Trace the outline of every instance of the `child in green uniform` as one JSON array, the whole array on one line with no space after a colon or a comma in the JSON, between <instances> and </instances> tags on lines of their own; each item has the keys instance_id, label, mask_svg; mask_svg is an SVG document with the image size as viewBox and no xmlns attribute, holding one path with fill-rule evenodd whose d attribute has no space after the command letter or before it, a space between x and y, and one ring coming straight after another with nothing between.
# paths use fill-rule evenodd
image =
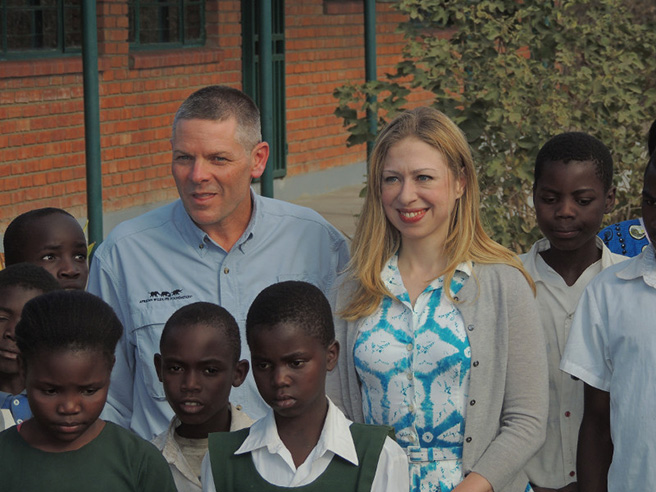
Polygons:
<instances>
[{"instance_id":1,"label":"child in green uniform","mask_svg":"<svg viewBox=\"0 0 656 492\"><path fill-rule=\"evenodd\" d=\"M88 491L97 492L133 491L174 492L175 486L166 462L155 447L126 430L99 418L106 400L116 344L122 333L121 324L111 308L99 298L82 291L66 291L60 290L38 296L25 304L16 334L30 407L34 417L0 433L0 482L3 491L40 492Z\"/></svg>"},{"instance_id":2,"label":"child in green uniform","mask_svg":"<svg viewBox=\"0 0 656 492\"><path fill-rule=\"evenodd\" d=\"M260 395L271 408L265 417L256 422L251 428L236 432L209 434L209 456L203 462L203 490L225 492L251 490L262 492L298 487L305 491L405 491L409 490L407 459L402 449L388 436L388 428L351 423L325 395L325 375L336 366L340 345L335 341L332 313L328 301L318 288L305 282L290 281L272 285L261 292L250 307L246 322L246 333L254 378Z\"/></svg>"}]
</instances>

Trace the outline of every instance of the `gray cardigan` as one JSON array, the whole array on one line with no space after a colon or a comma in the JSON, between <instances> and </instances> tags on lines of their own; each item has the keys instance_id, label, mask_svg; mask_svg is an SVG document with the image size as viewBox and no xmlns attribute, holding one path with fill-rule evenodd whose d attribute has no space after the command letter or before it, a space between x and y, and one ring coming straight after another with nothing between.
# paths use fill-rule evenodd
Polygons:
<instances>
[{"instance_id":1,"label":"gray cardigan","mask_svg":"<svg viewBox=\"0 0 656 492\"><path fill-rule=\"evenodd\" d=\"M541 446L545 438L548 403L548 380L545 343L541 329L536 301L523 275L516 269L506 265L495 264L491 265L475 265L472 275L458 293L457 305L463 317L471 349L471 365L468 408L466 415L463 466L465 474L475 472L486 478L491 484L495 492L524 492L529 481L522 469L528 460ZM360 386L354 366L353 353L359 325L358 321L347 322L335 315L336 337L341 347L338 365L328 376L327 391L332 400L354 421L363 422ZM332 298L336 314L344 307L353 289L353 283L338 282L340 286Z\"/></svg>"}]
</instances>

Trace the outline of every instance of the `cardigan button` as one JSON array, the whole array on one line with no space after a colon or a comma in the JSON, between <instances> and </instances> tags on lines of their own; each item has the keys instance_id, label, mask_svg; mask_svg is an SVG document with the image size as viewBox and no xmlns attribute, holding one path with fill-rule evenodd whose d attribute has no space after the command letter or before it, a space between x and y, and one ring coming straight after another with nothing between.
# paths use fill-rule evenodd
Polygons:
<instances>
[{"instance_id":1,"label":"cardigan button","mask_svg":"<svg viewBox=\"0 0 656 492\"><path fill-rule=\"evenodd\" d=\"M474 399L470 401L470 405L473 406L474 406L476 402Z\"/></svg>"},{"instance_id":2,"label":"cardigan button","mask_svg":"<svg viewBox=\"0 0 656 492\"><path fill-rule=\"evenodd\" d=\"M473 331L474 329L474 325L468 325L467 327L468 331Z\"/></svg>"},{"instance_id":3,"label":"cardigan button","mask_svg":"<svg viewBox=\"0 0 656 492\"><path fill-rule=\"evenodd\" d=\"M470 443L472 440L472 438L470 437L468 437L464 440L468 443Z\"/></svg>"},{"instance_id":4,"label":"cardigan button","mask_svg":"<svg viewBox=\"0 0 656 492\"><path fill-rule=\"evenodd\" d=\"M479 363L479 361L474 361L473 364L474 367L478 367Z\"/></svg>"}]
</instances>

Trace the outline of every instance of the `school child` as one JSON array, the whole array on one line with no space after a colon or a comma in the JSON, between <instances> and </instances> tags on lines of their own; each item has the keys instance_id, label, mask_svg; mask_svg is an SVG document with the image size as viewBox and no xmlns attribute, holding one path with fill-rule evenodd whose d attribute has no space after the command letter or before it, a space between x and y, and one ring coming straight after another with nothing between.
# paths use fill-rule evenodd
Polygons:
<instances>
[{"instance_id":1,"label":"school child","mask_svg":"<svg viewBox=\"0 0 656 492\"><path fill-rule=\"evenodd\" d=\"M241 348L239 329L235 320L229 312L218 305L206 302L196 302L181 308L170 317L164 327L160 342L160 353L155 355L155 368L164 389L168 402L175 413L168 430L157 436L152 442L163 454L170 466L178 492L201 492L200 472L202 460L208 450L208 433L234 431L251 426L253 420L239 407L229 404L230 389L242 384L248 372L248 361L239 359Z\"/></svg>"},{"instance_id":2,"label":"school child","mask_svg":"<svg viewBox=\"0 0 656 492\"><path fill-rule=\"evenodd\" d=\"M562 370L582 380L585 384L584 414L579 435L578 467L579 491L584 492L607 490L611 492L656 490L656 420L653 415L656 404L656 385L654 381L654 368L656 364L656 332L653 327L656 316L656 261L653 242L656 238L656 152L651 157L645 171L642 195L642 215L651 243L640 255L607 269L590 282L579 303L561 365Z\"/></svg>"},{"instance_id":3,"label":"school child","mask_svg":"<svg viewBox=\"0 0 656 492\"><path fill-rule=\"evenodd\" d=\"M64 210L57 208L43 208L32 210L20 215L13 220L6 229L3 240L6 266L22 262L29 262L42 267L52 274L64 289L86 289L89 270L87 260L87 242L84 232L75 218Z\"/></svg>"},{"instance_id":4,"label":"school child","mask_svg":"<svg viewBox=\"0 0 656 492\"><path fill-rule=\"evenodd\" d=\"M306 282L288 281L267 287L254 300L247 315L246 332L254 378L260 395L271 408L267 414L250 428L238 432L210 434L209 455L203 462L203 490L220 492L249 490L270 491L301 487L305 490L324 491L346 490L409 491L407 459L401 448L388 436L388 428L351 423L325 395L325 374L335 367L340 347L335 340L331 309L326 298L318 288Z\"/></svg>"},{"instance_id":5,"label":"school child","mask_svg":"<svg viewBox=\"0 0 656 492\"><path fill-rule=\"evenodd\" d=\"M106 401L116 344L122 332L121 324L111 308L99 298L86 292L60 290L41 295L26 303L16 330L16 338L33 418L0 433L0 474L3 490L29 492L96 491L100 492L131 491L175 492L175 485L166 461L154 446L123 428L98 418Z\"/></svg>"},{"instance_id":6,"label":"school child","mask_svg":"<svg viewBox=\"0 0 656 492\"><path fill-rule=\"evenodd\" d=\"M583 413L583 383L560 371L559 366L577 303L584 289L591 279L604 269L626 258L609 251L597 234L604 215L613 209L616 189L612 186L613 164L609 150L601 141L585 133L569 132L555 136L540 149L535 163L533 197L537 221L544 238L535 243L529 252L521 256L525 267L535 281L541 321L547 343L547 353L549 369L549 409L546 442L525 468L534 491L575 491L577 479L576 470L577 437Z\"/></svg>"},{"instance_id":7,"label":"school child","mask_svg":"<svg viewBox=\"0 0 656 492\"><path fill-rule=\"evenodd\" d=\"M0 431L28 419L32 415L26 395L24 379L20 373L18 356L19 352L16 342L15 333L15 328L20 318L24 304L31 299L41 294L59 289L59 284L49 273L42 268L28 263L19 263L0 270Z\"/></svg>"}]
</instances>

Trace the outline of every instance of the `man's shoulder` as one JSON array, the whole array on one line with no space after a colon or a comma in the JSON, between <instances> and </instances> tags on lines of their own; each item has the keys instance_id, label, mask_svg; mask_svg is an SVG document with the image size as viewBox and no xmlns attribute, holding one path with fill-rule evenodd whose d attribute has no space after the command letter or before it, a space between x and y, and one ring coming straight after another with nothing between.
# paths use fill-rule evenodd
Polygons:
<instances>
[{"instance_id":1,"label":"man's shoulder","mask_svg":"<svg viewBox=\"0 0 656 492\"><path fill-rule=\"evenodd\" d=\"M322 227L333 229L335 228L317 212L313 209L277 199L259 196L258 200L263 214L270 216L277 216L281 218L285 218L291 221L304 221L313 222Z\"/></svg>"},{"instance_id":2,"label":"man's shoulder","mask_svg":"<svg viewBox=\"0 0 656 492\"><path fill-rule=\"evenodd\" d=\"M166 228L172 224L174 211L180 205L180 201L178 200L157 208L138 216L120 223L110 232L99 248L106 249L116 246L127 240L146 241L149 236L154 236L161 232L162 228Z\"/></svg>"}]
</instances>

